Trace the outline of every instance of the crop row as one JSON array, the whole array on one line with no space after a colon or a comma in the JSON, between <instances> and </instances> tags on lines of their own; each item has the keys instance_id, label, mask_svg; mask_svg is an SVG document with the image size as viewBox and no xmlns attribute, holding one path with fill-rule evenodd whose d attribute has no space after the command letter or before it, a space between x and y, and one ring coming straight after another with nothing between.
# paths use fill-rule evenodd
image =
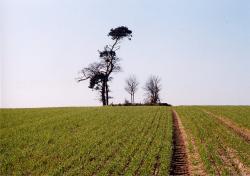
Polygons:
<instances>
[{"instance_id":1,"label":"crop row","mask_svg":"<svg viewBox=\"0 0 250 176\"><path fill-rule=\"evenodd\" d=\"M246 128L248 128L250 131L250 106L207 106L201 108L208 110L217 115L222 116L226 118L228 118L236 123L240 126Z\"/></svg>"},{"instance_id":2,"label":"crop row","mask_svg":"<svg viewBox=\"0 0 250 176\"><path fill-rule=\"evenodd\" d=\"M231 174L236 175L242 174L240 169L235 161L235 158L238 158L240 162L248 168L250 165L250 156L249 143L244 140L232 131L222 124L217 119L203 111L200 107L175 107L176 110L180 117L187 134L188 138L188 147L191 151L194 147L198 148L199 155L205 167L207 173L211 174L220 175L227 175Z\"/></svg>"},{"instance_id":3,"label":"crop row","mask_svg":"<svg viewBox=\"0 0 250 176\"><path fill-rule=\"evenodd\" d=\"M170 111L163 107L108 107L104 108L65 108L31 109L4 110L0 118L1 122L0 131L0 167L1 165L0 175L41 175L45 174L52 175L119 175L164 175L168 172L171 158L172 121Z\"/></svg>"}]
</instances>

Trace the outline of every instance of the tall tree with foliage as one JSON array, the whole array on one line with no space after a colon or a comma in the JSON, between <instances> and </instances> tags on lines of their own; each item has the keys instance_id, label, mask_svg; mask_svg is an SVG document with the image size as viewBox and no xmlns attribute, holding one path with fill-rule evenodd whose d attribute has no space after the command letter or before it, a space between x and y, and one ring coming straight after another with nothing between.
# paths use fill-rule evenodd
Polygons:
<instances>
[{"instance_id":1,"label":"tall tree with foliage","mask_svg":"<svg viewBox=\"0 0 250 176\"><path fill-rule=\"evenodd\" d=\"M98 51L99 53L99 62L95 62L86 67L81 70L79 79L77 77L78 82L89 80L89 88L98 91L100 94L100 100L104 106L109 104L109 100L111 97L109 96L110 88L109 83L112 79L112 73L119 72L121 69L120 62L120 58L117 56L116 51L120 49L120 43L124 38L128 38L130 41L132 37L132 31L128 29L128 28L124 26L121 26L116 28L112 28L108 34L108 36L112 38L113 43L110 45L106 45L102 51Z\"/></svg>"}]
</instances>

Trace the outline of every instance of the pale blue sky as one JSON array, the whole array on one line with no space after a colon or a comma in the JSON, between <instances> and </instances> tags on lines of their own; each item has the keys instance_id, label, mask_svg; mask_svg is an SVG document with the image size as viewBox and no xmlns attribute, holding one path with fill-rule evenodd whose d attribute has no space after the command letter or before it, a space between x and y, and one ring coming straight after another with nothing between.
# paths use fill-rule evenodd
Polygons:
<instances>
[{"instance_id":1,"label":"pale blue sky","mask_svg":"<svg viewBox=\"0 0 250 176\"><path fill-rule=\"evenodd\" d=\"M124 79L134 73L140 81L140 88L135 97L136 102L143 102L143 86L147 78L151 75L157 75L161 77L163 90L161 94L162 101L176 105L185 104L250 104L250 0L129 0L125 1L111 0L1 0L1 44L1 77L2 107L32 107L65 106L78 106L101 105L97 100L97 93L88 89L88 82L77 83L75 79L79 70L90 63L98 60L97 50L102 48L111 40L106 36L110 29L122 25L127 25L133 32L133 37L131 41L124 40L118 53L122 59L121 64L124 72L116 74L111 85L113 99L110 101L115 103L124 102L125 98L129 99L129 95L124 90Z\"/></svg>"}]
</instances>

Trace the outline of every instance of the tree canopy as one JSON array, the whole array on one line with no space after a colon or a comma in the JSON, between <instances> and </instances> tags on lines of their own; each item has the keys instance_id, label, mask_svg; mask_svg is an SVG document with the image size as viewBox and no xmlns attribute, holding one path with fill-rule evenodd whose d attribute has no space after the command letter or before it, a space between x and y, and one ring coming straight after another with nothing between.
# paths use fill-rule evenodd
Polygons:
<instances>
[{"instance_id":1,"label":"tree canopy","mask_svg":"<svg viewBox=\"0 0 250 176\"><path fill-rule=\"evenodd\" d=\"M79 78L77 78L78 82L86 80L90 80L89 84L89 88L99 91L100 95L100 99L104 106L109 104L109 100L111 97L109 96L110 88L109 83L112 79L111 74L117 72L121 70L120 62L120 58L117 56L116 51L120 49L120 45L119 44L122 39L127 38L131 41L132 35L132 31L128 29L128 28L124 26L121 26L116 28L112 28L108 34L108 35L113 41L114 42L110 45L106 45L102 51L98 51L99 53L99 62L95 62L91 64L87 67L83 68L80 73L81 74Z\"/></svg>"}]
</instances>

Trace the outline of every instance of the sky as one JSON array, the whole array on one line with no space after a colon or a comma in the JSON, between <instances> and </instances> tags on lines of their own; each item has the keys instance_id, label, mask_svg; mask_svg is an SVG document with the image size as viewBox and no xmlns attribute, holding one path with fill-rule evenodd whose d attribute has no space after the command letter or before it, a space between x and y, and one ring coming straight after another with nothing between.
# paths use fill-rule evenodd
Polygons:
<instances>
[{"instance_id":1,"label":"sky","mask_svg":"<svg viewBox=\"0 0 250 176\"><path fill-rule=\"evenodd\" d=\"M102 104L98 101L98 93L88 88L88 81L77 83L75 79L81 69L98 60L98 50L103 49L106 44L113 43L107 35L111 28L126 26L133 31L133 37L131 41L123 39L120 50L116 53L121 59L122 72L113 75L114 79L111 84L111 95L113 99L109 102L118 103L123 103L125 99L129 99L129 94L124 90L126 78L132 74L136 75L140 83L138 91L135 95L135 102L143 102L145 97L143 87L147 79L152 75L160 76L162 89L160 96L162 101L175 105L250 105L250 0L244 0L129 0L125 1L115 0L30 0L0 0L0 49L1 65L0 69L1 83L0 89L1 95L1 107L7 108L32 107L79 106L97 106Z\"/></svg>"}]
</instances>

